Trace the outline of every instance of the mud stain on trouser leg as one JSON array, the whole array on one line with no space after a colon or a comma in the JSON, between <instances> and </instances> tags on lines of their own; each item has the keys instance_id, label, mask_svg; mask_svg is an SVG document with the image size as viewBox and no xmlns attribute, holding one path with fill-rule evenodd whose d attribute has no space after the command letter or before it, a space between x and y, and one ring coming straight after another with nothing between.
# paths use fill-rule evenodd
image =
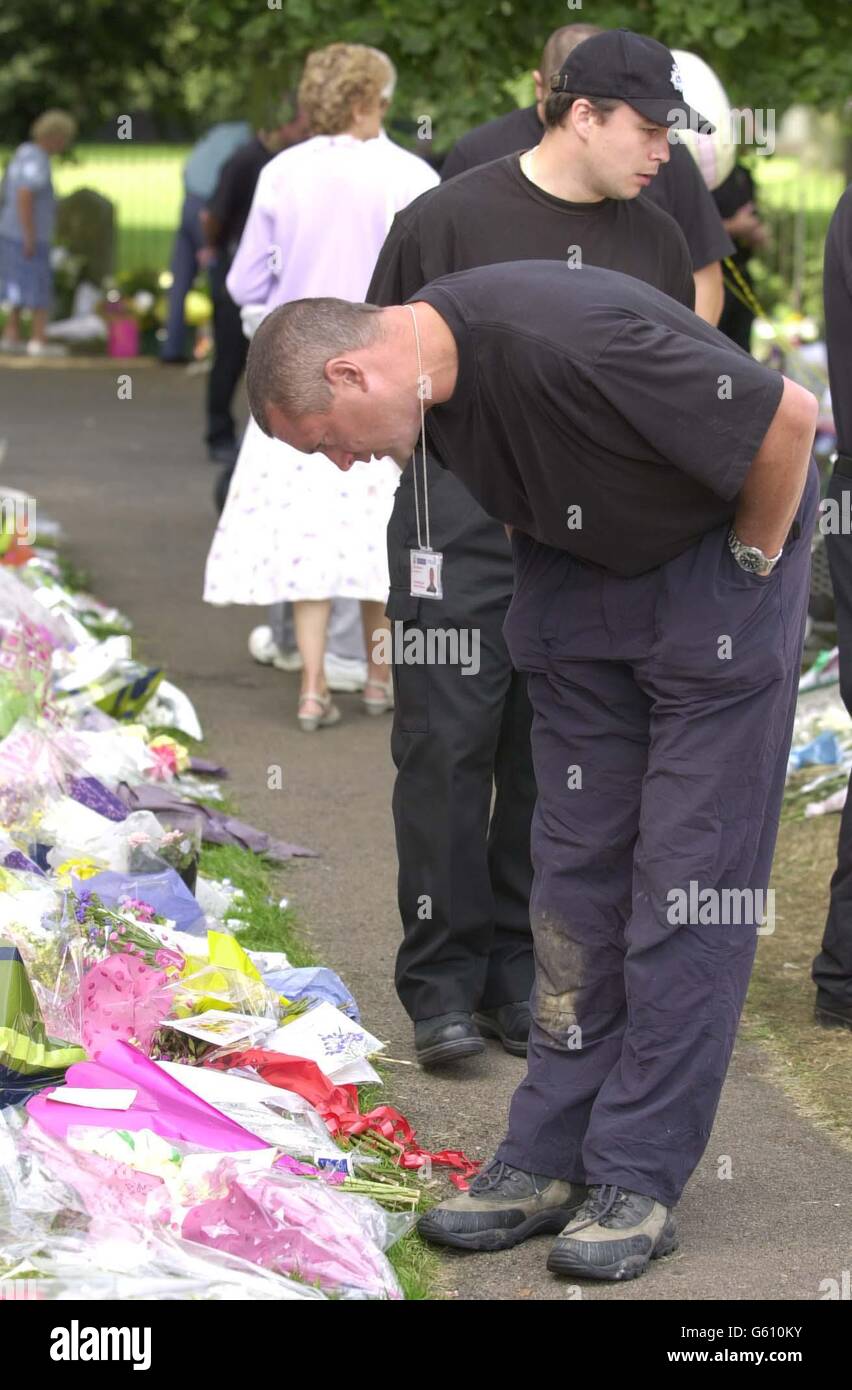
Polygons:
<instances>
[{"instance_id":1,"label":"mud stain on trouser leg","mask_svg":"<svg viewBox=\"0 0 852 1390\"><path fill-rule=\"evenodd\" d=\"M546 1036L549 1044L559 1049L574 1050L578 1047L581 1000L587 985L589 945L573 938L564 919L543 909L535 914L532 921L535 955L535 979L531 999L531 1010L534 1021Z\"/></svg>"}]
</instances>

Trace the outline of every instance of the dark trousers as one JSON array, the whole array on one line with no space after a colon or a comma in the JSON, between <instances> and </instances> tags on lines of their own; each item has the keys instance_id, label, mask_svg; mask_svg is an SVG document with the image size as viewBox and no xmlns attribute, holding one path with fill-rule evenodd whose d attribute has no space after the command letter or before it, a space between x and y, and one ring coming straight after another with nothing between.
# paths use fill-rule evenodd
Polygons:
<instances>
[{"instance_id":1,"label":"dark trousers","mask_svg":"<svg viewBox=\"0 0 852 1390\"><path fill-rule=\"evenodd\" d=\"M529 736L531 714L524 677L514 670L501 632L513 583L510 549L503 528L486 516L455 477L429 464L429 502L433 547L444 552L443 600L411 598L409 550L417 544L411 468L404 472L387 532L391 587L387 611L397 637L419 629L427 652L430 631L466 631L478 654L478 670L465 673L462 664L394 664L395 705L391 752L397 769L393 808L399 866L398 898L404 936L397 960L395 986L412 1020L527 1000L532 981L533 966L528 904L532 874L529 852L530 824L535 793Z\"/></svg>"},{"instance_id":2,"label":"dark trousers","mask_svg":"<svg viewBox=\"0 0 852 1390\"><path fill-rule=\"evenodd\" d=\"M850 788L842 815L839 834L837 866L831 881L830 907L820 951L813 964L813 978L817 986L817 1005L852 1014L852 777ZM852 715L852 536L828 532L825 541L834 594L839 650L840 691L845 707ZM827 495L842 508L844 493L849 495L852 503L852 458L839 462L829 483Z\"/></svg>"},{"instance_id":3,"label":"dark trousers","mask_svg":"<svg viewBox=\"0 0 852 1390\"><path fill-rule=\"evenodd\" d=\"M245 366L249 343L243 332L239 308L228 293L225 280L232 261L222 252L219 258L208 270L213 302L214 350L213 360L207 383L207 420L206 441L209 447L236 445L236 428L231 409L234 393Z\"/></svg>"},{"instance_id":4,"label":"dark trousers","mask_svg":"<svg viewBox=\"0 0 852 1390\"><path fill-rule=\"evenodd\" d=\"M177 231L172 254L171 264L172 284L170 288L166 336L161 355L166 359L183 357L185 353L185 336L184 307L186 296L193 284L198 273L197 256L204 243L200 220L200 214L206 201L198 195L186 193L182 207L180 224Z\"/></svg>"},{"instance_id":5,"label":"dark trousers","mask_svg":"<svg viewBox=\"0 0 852 1390\"><path fill-rule=\"evenodd\" d=\"M528 1071L511 1104L508 1134L497 1156L522 1169L581 1182L617 1184L674 1205L706 1146L734 1042L762 917L772 918L765 896L776 837L796 700L809 583L810 540L819 492L814 464L797 520L802 529L766 580L743 572L729 553L723 526L659 569L629 580L592 568L519 535L515 537L517 588L504 630L514 664L529 673L538 797L531 838L535 879L530 908L537 963ZM696 913L691 895L711 891Z\"/></svg>"}]
</instances>

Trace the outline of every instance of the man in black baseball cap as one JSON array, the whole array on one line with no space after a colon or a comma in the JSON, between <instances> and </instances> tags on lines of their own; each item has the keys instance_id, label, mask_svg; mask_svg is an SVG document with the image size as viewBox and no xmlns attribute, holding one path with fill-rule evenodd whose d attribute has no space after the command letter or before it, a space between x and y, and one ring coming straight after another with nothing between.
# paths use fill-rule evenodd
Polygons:
<instances>
[{"instance_id":1,"label":"man in black baseball cap","mask_svg":"<svg viewBox=\"0 0 852 1390\"><path fill-rule=\"evenodd\" d=\"M684 144L673 143L669 162L662 167L641 196L671 215L684 233L691 257L695 287L695 312L711 324L718 324L724 300L721 260L734 254L735 247L724 228L720 214L690 152ZM560 26L548 36L538 67L533 73L536 101L474 128L460 138L446 156L441 167L442 182L446 182L471 169L539 144L545 132L545 106L563 97L551 91L551 82L575 48L605 34L596 26L583 23ZM669 74L674 62L669 54Z\"/></svg>"},{"instance_id":2,"label":"man in black baseball cap","mask_svg":"<svg viewBox=\"0 0 852 1390\"><path fill-rule=\"evenodd\" d=\"M671 51L656 40L622 29L604 32L588 39L573 50L551 81L552 92L623 101L655 124L668 126L671 134L679 129L687 128L711 135L715 128L683 99L683 79Z\"/></svg>"}]
</instances>

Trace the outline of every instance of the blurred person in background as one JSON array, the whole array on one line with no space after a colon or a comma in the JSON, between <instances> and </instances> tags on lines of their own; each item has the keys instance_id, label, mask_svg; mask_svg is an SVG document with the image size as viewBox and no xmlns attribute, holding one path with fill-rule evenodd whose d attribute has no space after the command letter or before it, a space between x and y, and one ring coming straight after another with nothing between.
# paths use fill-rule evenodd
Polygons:
<instances>
[{"instance_id":1,"label":"blurred person in background","mask_svg":"<svg viewBox=\"0 0 852 1390\"><path fill-rule=\"evenodd\" d=\"M252 130L247 121L219 123L210 128L193 148L187 160L183 173L184 197L170 265L172 278L165 338L160 359L165 366L186 363L184 303L204 260L204 236L201 218L205 205L214 193L221 168L234 151L251 139Z\"/></svg>"},{"instance_id":2,"label":"blurred person in background","mask_svg":"<svg viewBox=\"0 0 852 1390\"><path fill-rule=\"evenodd\" d=\"M769 230L761 219L756 206L756 188L751 172L738 162L726 179L714 190L712 195L723 221L725 229L734 241L736 249L731 260L750 290L754 286L747 266L755 252L768 245L770 237ZM748 353L751 349L751 331L755 316L754 311L738 284L734 287L725 282L724 307L718 325L719 329Z\"/></svg>"},{"instance_id":3,"label":"blurred person in background","mask_svg":"<svg viewBox=\"0 0 852 1390\"><path fill-rule=\"evenodd\" d=\"M306 733L331 725L341 719L327 686L325 658L331 601L337 597L359 600L369 664L363 700L366 713L381 714L392 708L391 684L385 666L372 660L373 634L387 628L384 609L389 588L385 532L400 472L393 460L352 460L345 474L320 453L310 459L265 435L250 421L207 564L204 598L210 603L293 604L295 633L302 669L298 722ZM365 45L335 43L308 56L297 98L313 133L310 139L277 155L261 170L248 220L226 283L234 302L269 309L291 300L320 295L363 300L378 254L395 213L439 181L427 164L389 140L381 127L395 86L395 71L387 56Z\"/></svg>"},{"instance_id":4,"label":"blurred person in background","mask_svg":"<svg viewBox=\"0 0 852 1390\"><path fill-rule=\"evenodd\" d=\"M67 112L51 108L35 119L31 129L31 139L18 146L8 165L0 191L0 301L10 306L0 345L5 352L21 351L21 313L29 310L32 317L31 331L26 350L30 356L56 356L64 354L64 347L46 342L46 332L52 304L52 278L50 264L50 246L54 230L56 205L51 176L51 157L67 149L76 135L76 122Z\"/></svg>"},{"instance_id":5,"label":"blurred person in background","mask_svg":"<svg viewBox=\"0 0 852 1390\"><path fill-rule=\"evenodd\" d=\"M829 379L837 442L833 474L828 485L825 509L835 508L842 519L852 504L852 185L843 193L828 228L824 259L824 303ZM812 975L816 988L815 1020L820 1026L852 1030L852 776L840 824L837 865L831 881L829 912L819 953L813 962ZM840 694L847 711L852 715L852 537L843 525L826 527L825 542L835 600L839 653Z\"/></svg>"},{"instance_id":6,"label":"blurred person in background","mask_svg":"<svg viewBox=\"0 0 852 1390\"><path fill-rule=\"evenodd\" d=\"M260 129L253 138L234 152L222 166L213 195L201 215L204 244L198 260L207 270L213 303L214 355L208 379L206 404L207 416L206 443L211 461L232 468L237 459L238 445L231 405L235 389L243 371L248 350L248 340L243 331L240 312L227 290L226 279L246 223L261 169L278 153L307 138L308 127L305 115L296 109L295 96L294 92L288 96L289 110L286 119L268 129Z\"/></svg>"}]
</instances>

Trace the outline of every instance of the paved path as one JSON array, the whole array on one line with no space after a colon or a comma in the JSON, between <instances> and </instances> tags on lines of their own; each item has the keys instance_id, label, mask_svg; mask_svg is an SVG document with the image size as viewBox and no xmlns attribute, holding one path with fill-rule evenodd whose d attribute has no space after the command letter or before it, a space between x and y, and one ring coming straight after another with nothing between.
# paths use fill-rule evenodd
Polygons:
<instances>
[{"instance_id":1,"label":"paved path","mask_svg":"<svg viewBox=\"0 0 852 1390\"><path fill-rule=\"evenodd\" d=\"M234 792L247 819L283 837L313 846L323 857L288 868L286 883L321 957L344 976L360 1002L365 1019L398 1059L413 1058L411 1030L390 983L398 930L395 907L389 721L363 718L355 696L341 696L342 726L308 739L295 727L296 678L257 667L247 655L246 638L257 611L206 609L200 600L202 568L215 520L210 497L214 474L199 443L202 383L182 371L150 365L132 369L133 400L117 400L117 367L0 366L0 435L10 444L1 481L27 490L66 527L69 555L91 573L96 593L133 617L138 642L195 701L211 750L231 768ZM583 1299L818 1299L821 1282L852 1268L850 1205L852 1156L810 1125L768 1081L760 1051L739 1046L708 1150L681 1205L682 1250L626 1286L583 1286ZM392 1097L430 1148L463 1147L473 1157L486 1158L501 1137L507 1102L524 1066L490 1043L486 1054L454 1073L426 1075L413 1066L397 1067ZM577 1294L544 1271L547 1239L529 1243L510 1255L447 1256L442 1269L445 1289L462 1299L571 1298ZM274 763L283 767L283 790L267 790L267 768ZM730 1156L733 1178L718 1178L717 1158Z\"/></svg>"}]
</instances>

